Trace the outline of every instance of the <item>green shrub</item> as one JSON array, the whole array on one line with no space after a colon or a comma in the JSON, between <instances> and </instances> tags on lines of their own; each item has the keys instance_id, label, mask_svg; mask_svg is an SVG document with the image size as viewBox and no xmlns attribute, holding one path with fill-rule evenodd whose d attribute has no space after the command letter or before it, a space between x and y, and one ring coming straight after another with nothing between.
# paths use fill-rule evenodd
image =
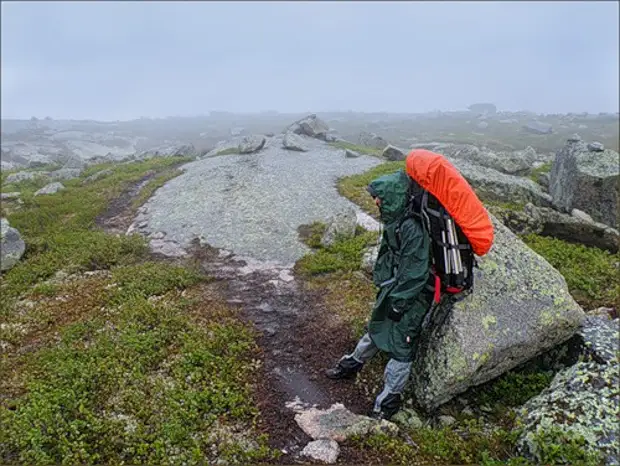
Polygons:
<instances>
[{"instance_id":1,"label":"green shrub","mask_svg":"<svg viewBox=\"0 0 620 466\"><path fill-rule=\"evenodd\" d=\"M352 272L360 269L364 249L369 246L376 243L377 239L377 232L366 232L351 238L340 238L331 246L324 248L319 248L316 252L307 254L296 263L295 268L296 272L306 276L316 275L333 272Z\"/></svg>"}]
</instances>

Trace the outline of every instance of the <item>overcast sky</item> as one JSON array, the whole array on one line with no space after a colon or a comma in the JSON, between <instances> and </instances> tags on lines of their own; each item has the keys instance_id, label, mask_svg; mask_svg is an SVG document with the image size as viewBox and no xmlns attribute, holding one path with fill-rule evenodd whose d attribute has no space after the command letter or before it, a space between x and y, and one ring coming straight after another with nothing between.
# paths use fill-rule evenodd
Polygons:
<instances>
[{"instance_id":1,"label":"overcast sky","mask_svg":"<svg viewBox=\"0 0 620 466\"><path fill-rule=\"evenodd\" d=\"M175 2L2 2L1 21L1 106L3 118L53 117L60 118L128 119L143 116L198 115L214 110L245 111L277 110L282 112L343 110L413 112L460 109L475 101L494 102L500 109L544 112L619 111L619 2L356 2Z\"/></svg>"}]
</instances>

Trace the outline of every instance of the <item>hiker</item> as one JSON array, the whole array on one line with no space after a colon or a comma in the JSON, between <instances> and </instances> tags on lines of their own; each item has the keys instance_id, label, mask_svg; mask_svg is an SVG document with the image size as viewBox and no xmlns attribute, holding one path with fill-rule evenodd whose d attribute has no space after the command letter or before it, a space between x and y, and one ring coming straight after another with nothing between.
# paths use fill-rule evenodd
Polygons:
<instances>
[{"instance_id":1,"label":"hiker","mask_svg":"<svg viewBox=\"0 0 620 466\"><path fill-rule=\"evenodd\" d=\"M391 357L385 369L383 391L377 396L371 416L378 419L389 419L401 408L402 394L409 377L419 338L422 322L433 301L433 289L429 281L429 235L419 219L407 215L409 177L403 169L395 173L383 176L372 181L367 189L379 208L384 227L378 255L373 274L373 280L379 289L366 334L359 341L353 353L343 356L335 367L327 370L326 375L332 379L353 379L366 362L382 350Z\"/></svg>"}]
</instances>

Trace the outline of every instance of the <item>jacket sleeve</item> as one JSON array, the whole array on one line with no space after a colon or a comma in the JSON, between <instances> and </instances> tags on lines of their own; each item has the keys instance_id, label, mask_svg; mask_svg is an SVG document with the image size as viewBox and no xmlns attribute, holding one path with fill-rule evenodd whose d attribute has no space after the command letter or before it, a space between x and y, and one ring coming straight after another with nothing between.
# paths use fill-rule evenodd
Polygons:
<instances>
[{"instance_id":1,"label":"jacket sleeve","mask_svg":"<svg viewBox=\"0 0 620 466\"><path fill-rule=\"evenodd\" d=\"M397 270L397 282L389 295L391 305L400 312L406 312L413 304L416 297L425 289L429 274L429 239L427 234L419 223L411 219L404 222L401 227L401 236L400 257Z\"/></svg>"}]
</instances>

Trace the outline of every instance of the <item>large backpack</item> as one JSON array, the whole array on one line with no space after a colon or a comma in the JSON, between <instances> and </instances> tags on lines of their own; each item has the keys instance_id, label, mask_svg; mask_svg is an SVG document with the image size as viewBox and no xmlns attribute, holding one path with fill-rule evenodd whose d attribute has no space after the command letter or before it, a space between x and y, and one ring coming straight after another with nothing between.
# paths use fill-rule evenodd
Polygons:
<instances>
[{"instance_id":1,"label":"large backpack","mask_svg":"<svg viewBox=\"0 0 620 466\"><path fill-rule=\"evenodd\" d=\"M423 149L415 149L406 157L406 171L410 179L410 185L408 193L408 214L406 218L413 216L419 218L427 230L431 240L431 271L434 283L434 299L437 304L441 300L441 292L454 296L464 296L473 290L474 280L475 255L482 256L490 250L494 237L493 227L487 211L469 184L452 164L442 155Z\"/></svg>"}]
</instances>

